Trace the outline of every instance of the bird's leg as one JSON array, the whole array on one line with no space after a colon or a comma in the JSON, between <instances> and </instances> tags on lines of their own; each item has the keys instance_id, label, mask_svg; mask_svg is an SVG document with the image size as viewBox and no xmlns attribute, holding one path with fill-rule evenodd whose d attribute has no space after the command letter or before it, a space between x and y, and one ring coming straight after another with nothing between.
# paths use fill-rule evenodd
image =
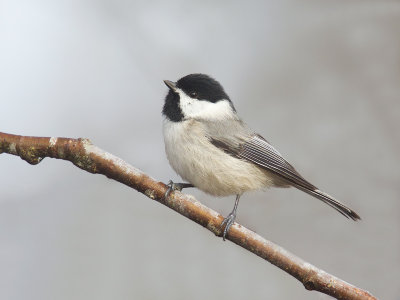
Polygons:
<instances>
[{"instance_id":1,"label":"bird's leg","mask_svg":"<svg viewBox=\"0 0 400 300\"><path fill-rule=\"evenodd\" d=\"M193 187L195 186L189 183L175 183L171 180L167 183L168 189L166 192L164 196L164 199L167 199L172 191L176 191L176 190L180 191L184 188Z\"/></svg>"},{"instance_id":2,"label":"bird's leg","mask_svg":"<svg viewBox=\"0 0 400 300\"><path fill-rule=\"evenodd\" d=\"M225 241L226 234L227 234L230 228L233 224L235 220L236 216L236 213L239 201L241 194L238 194L237 193L234 207L232 211L223 221L220 226L222 228L225 224L225 227L223 233L223 240Z\"/></svg>"}]
</instances>

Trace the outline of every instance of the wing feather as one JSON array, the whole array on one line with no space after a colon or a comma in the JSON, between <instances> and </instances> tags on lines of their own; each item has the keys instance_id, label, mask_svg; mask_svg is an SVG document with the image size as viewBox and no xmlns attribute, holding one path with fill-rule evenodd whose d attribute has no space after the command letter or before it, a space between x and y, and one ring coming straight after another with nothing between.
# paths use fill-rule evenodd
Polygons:
<instances>
[{"instance_id":1,"label":"wing feather","mask_svg":"<svg viewBox=\"0 0 400 300\"><path fill-rule=\"evenodd\" d=\"M225 152L236 157L249 161L261 167L273 172L295 187L317 198L330 206L346 217L355 220L360 219L359 215L334 198L320 190L302 177L294 168L290 163L285 160L279 152L260 135L250 133L248 128L241 122L239 127L236 123L221 127L221 124L217 124L209 125L209 129L212 129L209 136L211 143Z\"/></svg>"},{"instance_id":2,"label":"wing feather","mask_svg":"<svg viewBox=\"0 0 400 300\"><path fill-rule=\"evenodd\" d=\"M279 175L293 184L301 186L308 189L314 190L316 187L307 181L295 170L293 166L284 159L278 151L263 138L259 135L255 135L246 141L242 144L241 151L236 155L239 157L250 161Z\"/></svg>"}]
</instances>

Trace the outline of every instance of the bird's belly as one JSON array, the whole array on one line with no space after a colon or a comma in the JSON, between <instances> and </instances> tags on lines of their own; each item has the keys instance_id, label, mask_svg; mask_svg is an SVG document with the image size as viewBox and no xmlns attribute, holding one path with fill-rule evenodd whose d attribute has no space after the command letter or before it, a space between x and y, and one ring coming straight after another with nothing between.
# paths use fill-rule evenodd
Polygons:
<instances>
[{"instance_id":1,"label":"bird's belly","mask_svg":"<svg viewBox=\"0 0 400 300\"><path fill-rule=\"evenodd\" d=\"M272 186L274 180L273 175L251 163L232 156L226 153L210 143L206 136L201 131L197 132L197 128L186 128L192 124L176 123L165 121L170 123L164 123L164 131L165 147L168 160L175 171L185 180L191 183L196 187L205 192L217 196L226 196L236 194L241 194L247 191Z\"/></svg>"}]
</instances>

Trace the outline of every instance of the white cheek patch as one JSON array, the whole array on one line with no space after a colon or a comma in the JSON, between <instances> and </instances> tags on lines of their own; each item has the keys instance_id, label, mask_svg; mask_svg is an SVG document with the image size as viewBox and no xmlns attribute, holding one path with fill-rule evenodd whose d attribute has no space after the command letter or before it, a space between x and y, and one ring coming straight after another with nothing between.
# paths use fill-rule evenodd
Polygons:
<instances>
[{"instance_id":1,"label":"white cheek patch","mask_svg":"<svg viewBox=\"0 0 400 300\"><path fill-rule=\"evenodd\" d=\"M224 99L214 103L207 101L200 100L191 98L187 95L183 91L178 89L180 100L179 104L182 112L185 118L202 119L211 120L222 119L226 119L234 117L234 113L229 101Z\"/></svg>"}]
</instances>

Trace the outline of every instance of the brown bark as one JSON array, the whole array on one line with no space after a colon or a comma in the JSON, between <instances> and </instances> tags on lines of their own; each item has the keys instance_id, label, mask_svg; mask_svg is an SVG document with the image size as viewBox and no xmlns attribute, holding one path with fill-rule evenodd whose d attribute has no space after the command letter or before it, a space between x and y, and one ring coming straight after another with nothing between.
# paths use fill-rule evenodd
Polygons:
<instances>
[{"instance_id":1,"label":"brown bark","mask_svg":"<svg viewBox=\"0 0 400 300\"><path fill-rule=\"evenodd\" d=\"M223 217L218 213L203 205L193 197L179 192L172 193L166 201L164 197L167 187L164 183L159 182L115 156L102 150L86 139L53 138L43 137L29 137L0 133L0 153L7 153L19 156L30 164L38 164L43 158L48 157L71 161L75 165L88 172L102 174L126 185L165 205L208 229L216 235L221 236L222 232L220 227ZM315 290L329 295L338 299L377 299L371 294L325 272L306 262L279 246L267 240L239 224L235 223L231 228L227 236L228 239L280 268L302 282L307 290Z\"/></svg>"}]
</instances>

